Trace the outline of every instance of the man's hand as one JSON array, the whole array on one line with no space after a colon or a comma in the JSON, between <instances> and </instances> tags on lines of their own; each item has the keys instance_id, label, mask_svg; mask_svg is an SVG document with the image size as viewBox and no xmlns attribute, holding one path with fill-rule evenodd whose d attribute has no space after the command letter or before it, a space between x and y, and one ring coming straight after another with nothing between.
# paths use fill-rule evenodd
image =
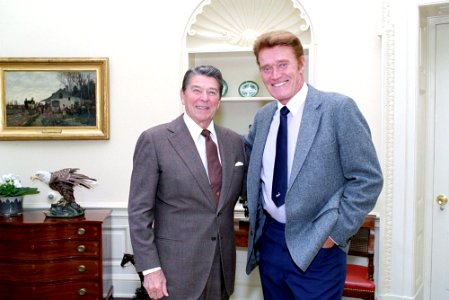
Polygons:
<instances>
[{"instance_id":1,"label":"man's hand","mask_svg":"<svg viewBox=\"0 0 449 300\"><path fill-rule=\"evenodd\" d=\"M333 240L332 240L329 236L323 245L322 248L332 248L335 244Z\"/></svg>"},{"instance_id":2,"label":"man's hand","mask_svg":"<svg viewBox=\"0 0 449 300\"><path fill-rule=\"evenodd\" d=\"M144 281L143 285L151 299L160 299L164 297L168 297L168 294L166 284L166 279L164 274L162 270L158 270L156 271L148 274L144 276Z\"/></svg>"}]
</instances>

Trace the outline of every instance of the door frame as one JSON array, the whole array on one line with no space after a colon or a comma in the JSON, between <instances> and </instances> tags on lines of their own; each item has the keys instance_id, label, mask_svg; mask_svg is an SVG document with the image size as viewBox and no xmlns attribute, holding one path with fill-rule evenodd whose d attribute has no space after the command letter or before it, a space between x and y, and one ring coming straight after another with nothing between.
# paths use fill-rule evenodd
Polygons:
<instances>
[{"instance_id":1,"label":"door frame","mask_svg":"<svg viewBox=\"0 0 449 300\"><path fill-rule=\"evenodd\" d=\"M436 35L436 25L449 22L449 15L432 15L426 17L427 35L427 39L420 42L426 47L427 61L426 67L428 76L425 88L427 92L426 102L427 114L427 120L425 125L427 130L427 143L425 159L425 172L426 176L424 197L425 201L425 239L426 243L425 252L425 282L424 295L425 299L431 299L432 261L433 217L433 213L435 205L434 185L435 181L434 173L435 169L435 136L436 130L434 122L436 110L436 89L435 91L436 75L435 53Z\"/></svg>"},{"instance_id":2,"label":"door frame","mask_svg":"<svg viewBox=\"0 0 449 300\"><path fill-rule=\"evenodd\" d=\"M429 259L431 252L429 245L432 221L429 217L429 201L432 205L434 200L428 201L429 189L433 180L429 178L428 166L432 159L433 148L428 147L429 142L423 142L425 138L430 136L429 115L428 76L426 27L422 20L430 16L449 15L449 0L440 1L430 0L400 1L385 0L382 21L382 99L384 110L382 123L383 131L381 154L384 177L384 187L381 195L379 247L379 279L376 285L378 300L395 300L402 299L419 300L428 299L430 283L429 279L430 269Z\"/></svg>"}]
</instances>

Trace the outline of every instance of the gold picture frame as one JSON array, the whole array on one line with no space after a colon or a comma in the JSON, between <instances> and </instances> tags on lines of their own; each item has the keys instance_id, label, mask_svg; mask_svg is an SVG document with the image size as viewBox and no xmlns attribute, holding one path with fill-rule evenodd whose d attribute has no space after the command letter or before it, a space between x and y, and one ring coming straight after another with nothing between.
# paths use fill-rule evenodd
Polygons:
<instances>
[{"instance_id":1,"label":"gold picture frame","mask_svg":"<svg viewBox=\"0 0 449 300\"><path fill-rule=\"evenodd\" d=\"M109 99L108 58L0 58L0 140L102 140L109 139Z\"/></svg>"}]
</instances>

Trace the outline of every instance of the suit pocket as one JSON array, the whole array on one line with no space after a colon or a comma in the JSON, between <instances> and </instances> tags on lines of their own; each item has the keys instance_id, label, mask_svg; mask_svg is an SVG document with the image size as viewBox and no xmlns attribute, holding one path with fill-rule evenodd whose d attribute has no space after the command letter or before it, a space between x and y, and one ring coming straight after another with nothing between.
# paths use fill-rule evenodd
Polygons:
<instances>
[{"instance_id":1,"label":"suit pocket","mask_svg":"<svg viewBox=\"0 0 449 300\"><path fill-rule=\"evenodd\" d=\"M233 169L232 178L232 182L235 183L241 182L243 185L243 181L244 173L245 169L244 166L234 166Z\"/></svg>"},{"instance_id":2,"label":"suit pocket","mask_svg":"<svg viewBox=\"0 0 449 300\"><path fill-rule=\"evenodd\" d=\"M313 221L314 222L318 221L318 220L324 216L329 213L335 213L338 219L338 210L342 196L344 187L342 187L334 193L325 203L326 203L321 209L318 213Z\"/></svg>"},{"instance_id":3,"label":"suit pocket","mask_svg":"<svg viewBox=\"0 0 449 300\"><path fill-rule=\"evenodd\" d=\"M333 133L333 131L324 133L322 130L320 133L316 135L316 139L314 143L314 147L318 147L318 149L325 151L331 151L336 148L337 140Z\"/></svg>"}]
</instances>

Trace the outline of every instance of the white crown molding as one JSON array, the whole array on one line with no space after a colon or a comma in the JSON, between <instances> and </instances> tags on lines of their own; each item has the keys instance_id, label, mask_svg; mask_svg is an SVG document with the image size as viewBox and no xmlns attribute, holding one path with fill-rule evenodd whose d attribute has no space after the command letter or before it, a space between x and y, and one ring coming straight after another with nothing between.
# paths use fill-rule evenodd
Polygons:
<instances>
[{"instance_id":1,"label":"white crown molding","mask_svg":"<svg viewBox=\"0 0 449 300\"><path fill-rule=\"evenodd\" d=\"M206 44L237 47L250 47L258 35L267 31L281 29L288 30L301 37L303 43L310 41L310 20L302 7L297 1L291 0L205 0L199 4L193 13L187 25L187 43L190 48L189 40L195 39L200 40L203 45Z\"/></svg>"}]
</instances>

